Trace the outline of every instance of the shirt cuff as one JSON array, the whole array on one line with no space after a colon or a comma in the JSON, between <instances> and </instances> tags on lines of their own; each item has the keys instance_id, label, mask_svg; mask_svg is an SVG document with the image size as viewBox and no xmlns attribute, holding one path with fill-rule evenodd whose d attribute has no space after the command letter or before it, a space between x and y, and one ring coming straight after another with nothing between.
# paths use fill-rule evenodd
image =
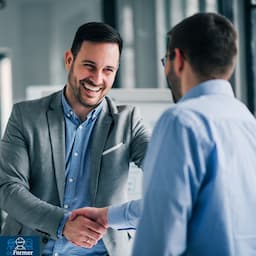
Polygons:
<instances>
[{"instance_id":1,"label":"shirt cuff","mask_svg":"<svg viewBox=\"0 0 256 256\"><path fill-rule=\"evenodd\" d=\"M59 239L63 237L63 230L66 223L71 214L71 212L66 212L65 211L64 216L58 227L57 232L57 236Z\"/></svg>"},{"instance_id":2,"label":"shirt cuff","mask_svg":"<svg viewBox=\"0 0 256 256\"><path fill-rule=\"evenodd\" d=\"M137 225L138 220L141 214L142 202L142 200L133 200L128 202L121 205L117 205L111 206L108 209L108 226L111 228L119 230L128 229L135 229Z\"/></svg>"}]
</instances>

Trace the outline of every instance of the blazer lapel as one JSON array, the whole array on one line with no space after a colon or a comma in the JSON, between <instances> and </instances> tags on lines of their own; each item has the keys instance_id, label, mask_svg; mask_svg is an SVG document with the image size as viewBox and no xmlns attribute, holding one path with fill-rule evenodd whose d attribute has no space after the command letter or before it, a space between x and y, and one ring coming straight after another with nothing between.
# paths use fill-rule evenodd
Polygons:
<instances>
[{"instance_id":1,"label":"blazer lapel","mask_svg":"<svg viewBox=\"0 0 256 256\"><path fill-rule=\"evenodd\" d=\"M91 163L90 184L90 193L91 201L93 206L95 205L96 195L98 189L101 161L102 155L107 137L111 124L113 120L112 116L111 116L106 102L105 100L103 108L95 124L91 140L90 165Z\"/></svg>"},{"instance_id":2,"label":"blazer lapel","mask_svg":"<svg viewBox=\"0 0 256 256\"><path fill-rule=\"evenodd\" d=\"M61 92L59 92L53 100L47 113L48 122L50 135L54 167L56 180L61 206L63 205L64 186L65 182L65 129L63 111L61 105Z\"/></svg>"}]
</instances>

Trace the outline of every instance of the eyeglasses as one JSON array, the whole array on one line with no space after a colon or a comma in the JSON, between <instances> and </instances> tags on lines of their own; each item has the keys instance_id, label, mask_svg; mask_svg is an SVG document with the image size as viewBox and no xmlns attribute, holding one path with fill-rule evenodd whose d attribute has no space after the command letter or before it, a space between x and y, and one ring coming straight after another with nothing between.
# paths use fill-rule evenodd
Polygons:
<instances>
[{"instance_id":1,"label":"eyeglasses","mask_svg":"<svg viewBox=\"0 0 256 256\"><path fill-rule=\"evenodd\" d=\"M162 59L161 57L161 62L164 67L165 67L167 60L168 54L166 54Z\"/></svg>"},{"instance_id":2,"label":"eyeglasses","mask_svg":"<svg viewBox=\"0 0 256 256\"><path fill-rule=\"evenodd\" d=\"M161 57L161 62L164 67L165 67L167 60L168 57L170 57L170 60L173 60L175 56L175 51L170 52L172 53L165 54L165 55L162 59Z\"/></svg>"}]
</instances>

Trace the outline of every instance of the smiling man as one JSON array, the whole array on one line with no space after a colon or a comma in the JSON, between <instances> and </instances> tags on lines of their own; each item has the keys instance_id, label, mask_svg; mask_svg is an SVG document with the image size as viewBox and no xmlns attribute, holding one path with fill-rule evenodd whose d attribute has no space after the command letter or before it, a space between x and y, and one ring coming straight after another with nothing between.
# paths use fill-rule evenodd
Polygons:
<instances>
[{"instance_id":1,"label":"smiling man","mask_svg":"<svg viewBox=\"0 0 256 256\"><path fill-rule=\"evenodd\" d=\"M143 124L136 108L129 106L118 106L106 95L112 87L118 69L122 47L122 40L118 32L106 24L97 22L83 24L76 33L71 49L65 53L65 66L68 73L68 80L63 90L46 97L32 101L27 101L15 104L0 146L0 208L9 213L2 235L28 235L41 237L41 255L79 255L130 255L132 243L132 235L130 231L117 231L95 222L83 216L79 216L73 220L68 218L73 209L87 206L102 207L125 202L128 198L127 189L129 166L131 161L140 167L142 163L149 139L148 132ZM111 217L113 220L123 218L113 213Z\"/></svg>"},{"instance_id":2,"label":"smiling man","mask_svg":"<svg viewBox=\"0 0 256 256\"><path fill-rule=\"evenodd\" d=\"M70 104L81 120L85 120L86 117L91 110L98 106L108 92L112 87L119 64L119 51L118 44L106 42L100 43L96 42L84 41L78 53L75 53L75 49L68 50L65 55L65 61L66 69L69 71L68 80L66 91L66 96L68 99Z\"/></svg>"}]
</instances>

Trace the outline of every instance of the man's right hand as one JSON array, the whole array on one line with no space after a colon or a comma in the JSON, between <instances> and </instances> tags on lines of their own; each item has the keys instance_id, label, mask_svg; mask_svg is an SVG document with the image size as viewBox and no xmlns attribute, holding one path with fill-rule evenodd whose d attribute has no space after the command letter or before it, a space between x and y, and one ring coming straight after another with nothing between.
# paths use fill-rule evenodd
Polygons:
<instances>
[{"instance_id":1,"label":"man's right hand","mask_svg":"<svg viewBox=\"0 0 256 256\"><path fill-rule=\"evenodd\" d=\"M91 207L83 207L85 208L81 208L73 210L70 216L70 218L71 220L76 218L78 216L83 216L95 221L103 226L107 228L108 226L108 208L106 207L101 208Z\"/></svg>"},{"instance_id":2,"label":"man's right hand","mask_svg":"<svg viewBox=\"0 0 256 256\"><path fill-rule=\"evenodd\" d=\"M105 227L94 221L84 216L77 216L77 217L71 220L70 217L67 221L64 227L63 232L64 236L70 241L75 244L82 247L89 248L93 247L102 237L103 235L106 231L106 227Z\"/></svg>"}]
</instances>

